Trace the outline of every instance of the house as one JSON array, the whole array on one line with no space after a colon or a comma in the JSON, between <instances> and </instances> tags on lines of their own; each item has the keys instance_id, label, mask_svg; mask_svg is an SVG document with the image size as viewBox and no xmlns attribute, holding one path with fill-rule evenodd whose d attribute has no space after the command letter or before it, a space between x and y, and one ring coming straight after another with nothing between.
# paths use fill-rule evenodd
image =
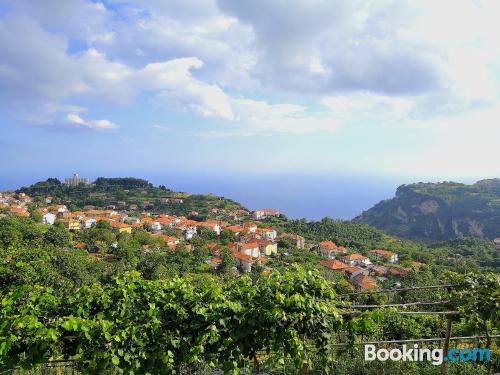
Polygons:
<instances>
[{"instance_id":1,"label":"house","mask_svg":"<svg viewBox=\"0 0 500 375\"><path fill-rule=\"evenodd\" d=\"M368 267L370 271L373 275L380 276L386 275L389 271L388 267L387 267L380 265L372 265Z\"/></svg>"},{"instance_id":2,"label":"house","mask_svg":"<svg viewBox=\"0 0 500 375\"><path fill-rule=\"evenodd\" d=\"M183 231L183 235L184 239L188 240L193 238L197 233L197 227L193 226L187 226Z\"/></svg>"},{"instance_id":3,"label":"house","mask_svg":"<svg viewBox=\"0 0 500 375\"><path fill-rule=\"evenodd\" d=\"M493 241L496 249L499 250L500 250L500 237L498 237L493 240Z\"/></svg>"},{"instance_id":4,"label":"house","mask_svg":"<svg viewBox=\"0 0 500 375\"><path fill-rule=\"evenodd\" d=\"M390 251L379 249L374 249L376 250L371 250L368 252L374 256L374 257L378 259L382 259L387 261L390 263L396 263L398 260L398 254L395 253Z\"/></svg>"},{"instance_id":5,"label":"house","mask_svg":"<svg viewBox=\"0 0 500 375\"><path fill-rule=\"evenodd\" d=\"M400 268L392 267L390 268L389 269L389 274L396 277L403 277L407 275L411 270L407 268Z\"/></svg>"},{"instance_id":6,"label":"house","mask_svg":"<svg viewBox=\"0 0 500 375\"><path fill-rule=\"evenodd\" d=\"M110 224L111 227L115 229L118 229L119 233L127 233L131 234L132 232L132 227L129 225L119 222L111 221Z\"/></svg>"},{"instance_id":7,"label":"house","mask_svg":"<svg viewBox=\"0 0 500 375\"><path fill-rule=\"evenodd\" d=\"M346 248L341 246L337 246L334 242L330 241L324 241L320 243L319 243L318 247L320 255L326 257L330 259L334 259L335 258L339 255L347 252Z\"/></svg>"},{"instance_id":8,"label":"house","mask_svg":"<svg viewBox=\"0 0 500 375\"><path fill-rule=\"evenodd\" d=\"M262 239L266 239L270 241L275 241L276 237L277 237L277 233L274 229L270 228L257 228L255 233L256 233L257 236Z\"/></svg>"},{"instance_id":9,"label":"house","mask_svg":"<svg viewBox=\"0 0 500 375\"><path fill-rule=\"evenodd\" d=\"M214 242L212 242L207 245L207 246L210 252L216 256L220 256L221 252L221 247L218 243Z\"/></svg>"},{"instance_id":10,"label":"house","mask_svg":"<svg viewBox=\"0 0 500 375\"><path fill-rule=\"evenodd\" d=\"M281 235L280 234L280 239L287 239L291 240L296 247L300 249L304 249L305 247L305 241L304 237L301 236L296 234L285 233Z\"/></svg>"},{"instance_id":11,"label":"house","mask_svg":"<svg viewBox=\"0 0 500 375\"><path fill-rule=\"evenodd\" d=\"M258 239L254 241L258 244L259 248L259 251L261 255L269 256L278 254L277 253L278 248L277 243L262 239Z\"/></svg>"},{"instance_id":12,"label":"house","mask_svg":"<svg viewBox=\"0 0 500 375\"><path fill-rule=\"evenodd\" d=\"M184 224L178 225L176 226L177 228L182 230L183 231L183 235L186 240L193 238L197 233L197 226L194 224L190 223L186 223ZM192 222L195 223L197 222Z\"/></svg>"},{"instance_id":13,"label":"house","mask_svg":"<svg viewBox=\"0 0 500 375\"><path fill-rule=\"evenodd\" d=\"M69 211L66 205L57 205L53 207L55 208L55 210L59 213L69 212Z\"/></svg>"},{"instance_id":14,"label":"house","mask_svg":"<svg viewBox=\"0 0 500 375\"><path fill-rule=\"evenodd\" d=\"M252 218L256 220L260 220L264 219L268 217L275 216L279 216L281 212L275 209L260 209L262 210L257 210L252 212Z\"/></svg>"},{"instance_id":15,"label":"house","mask_svg":"<svg viewBox=\"0 0 500 375\"><path fill-rule=\"evenodd\" d=\"M345 256L343 258L344 263L345 263L352 266L358 265L359 266L367 266L372 264L369 258L357 253L353 253Z\"/></svg>"},{"instance_id":16,"label":"house","mask_svg":"<svg viewBox=\"0 0 500 375\"><path fill-rule=\"evenodd\" d=\"M251 272L253 263L259 263L259 264L267 262L268 259L267 259L263 257L254 258L250 256L240 252L236 250L232 250L232 254L236 264L239 269L243 272Z\"/></svg>"},{"instance_id":17,"label":"house","mask_svg":"<svg viewBox=\"0 0 500 375\"><path fill-rule=\"evenodd\" d=\"M96 218L85 218L81 220L81 221L83 228L87 229L93 227L97 222Z\"/></svg>"},{"instance_id":18,"label":"house","mask_svg":"<svg viewBox=\"0 0 500 375\"><path fill-rule=\"evenodd\" d=\"M65 228L71 231L81 230L81 226L80 222L71 218L63 218L63 219L58 220L62 222Z\"/></svg>"},{"instance_id":19,"label":"house","mask_svg":"<svg viewBox=\"0 0 500 375\"><path fill-rule=\"evenodd\" d=\"M344 268L344 272L346 273L351 280L358 275L360 275L360 274L368 276L369 275L369 271L366 269L356 266L348 266Z\"/></svg>"},{"instance_id":20,"label":"house","mask_svg":"<svg viewBox=\"0 0 500 375\"><path fill-rule=\"evenodd\" d=\"M50 212L49 212L47 213L46 213L42 216L42 220L43 224L52 225L54 224L57 218L58 217L54 214Z\"/></svg>"},{"instance_id":21,"label":"house","mask_svg":"<svg viewBox=\"0 0 500 375\"><path fill-rule=\"evenodd\" d=\"M357 275L351 279L352 283L359 289L363 290L370 289L376 289L378 286L376 282L370 277L366 275L362 274Z\"/></svg>"},{"instance_id":22,"label":"house","mask_svg":"<svg viewBox=\"0 0 500 375\"><path fill-rule=\"evenodd\" d=\"M238 237L239 239L240 234L245 232L245 230L243 227L236 225L232 225L225 228L225 229L230 231L233 232L237 239Z\"/></svg>"},{"instance_id":23,"label":"house","mask_svg":"<svg viewBox=\"0 0 500 375\"><path fill-rule=\"evenodd\" d=\"M197 223L198 226L203 227L209 229L213 231L219 236L222 229L218 221L216 220L205 220L207 221Z\"/></svg>"},{"instance_id":24,"label":"house","mask_svg":"<svg viewBox=\"0 0 500 375\"><path fill-rule=\"evenodd\" d=\"M238 251L243 254L250 256L253 258L257 258L261 256L260 255L259 244L256 242L253 242L249 243L238 243L236 246Z\"/></svg>"},{"instance_id":25,"label":"house","mask_svg":"<svg viewBox=\"0 0 500 375\"><path fill-rule=\"evenodd\" d=\"M167 246L171 246L176 245L180 243L180 239L172 236L165 235L161 237L165 242Z\"/></svg>"},{"instance_id":26,"label":"house","mask_svg":"<svg viewBox=\"0 0 500 375\"><path fill-rule=\"evenodd\" d=\"M233 250L232 253L233 257L238 268L243 272L251 272L252 265L254 262L253 258L251 256L241 253L237 250Z\"/></svg>"},{"instance_id":27,"label":"house","mask_svg":"<svg viewBox=\"0 0 500 375\"><path fill-rule=\"evenodd\" d=\"M211 269L217 270L220 266L222 262L222 259L218 257L215 257L207 261L207 263Z\"/></svg>"},{"instance_id":28,"label":"house","mask_svg":"<svg viewBox=\"0 0 500 375\"><path fill-rule=\"evenodd\" d=\"M249 233L256 233L256 232L258 228L256 224L251 222L245 222L241 224L241 227L245 229Z\"/></svg>"},{"instance_id":29,"label":"house","mask_svg":"<svg viewBox=\"0 0 500 375\"><path fill-rule=\"evenodd\" d=\"M347 265L335 259L327 259L329 260L324 260L320 262L320 265L324 267L328 268L332 270L341 271L348 267Z\"/></svg>"},{"instance_id":30,"label":"house","mask_svg":"<svg viewBox=\"0 0 500 375\"><path fill-rule=\"evenodd\" d=\"M157 231L167 228L172 228L175 226L176 222L175 218L168 216L161 216L152 221L151 226L152 230ZM143 221L145 221L144 218Z\"/></svg>"}]
</instances>

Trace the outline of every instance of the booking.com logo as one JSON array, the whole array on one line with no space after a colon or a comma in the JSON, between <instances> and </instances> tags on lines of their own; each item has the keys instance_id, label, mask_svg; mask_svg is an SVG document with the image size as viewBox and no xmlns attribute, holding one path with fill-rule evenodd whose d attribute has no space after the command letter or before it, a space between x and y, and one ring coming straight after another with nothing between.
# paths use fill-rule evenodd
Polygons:
<instances>
[{"instance_id":1,"label":"booking.com logo","mask_svg":"<svg viewBox=\"0 0 500 375\"><path fill-rule=\"evenodd\" d=\"M477 348L471 349L450 349L444 356L443 349L438 348L434 349L424 348L419 348L418 344L414 344L413 347L408 348L406 344L401 347L403 348L384 349L377 349L375 345L371 344L366 344L364 354L365 361L375 361L373 360L385 361L389 360L394 361L410 361L414 362L421 361L430 361L435 365L440 365L444 362L469 361L490 361L490 350L488 349Z\"/></svg>"}]
</instances>

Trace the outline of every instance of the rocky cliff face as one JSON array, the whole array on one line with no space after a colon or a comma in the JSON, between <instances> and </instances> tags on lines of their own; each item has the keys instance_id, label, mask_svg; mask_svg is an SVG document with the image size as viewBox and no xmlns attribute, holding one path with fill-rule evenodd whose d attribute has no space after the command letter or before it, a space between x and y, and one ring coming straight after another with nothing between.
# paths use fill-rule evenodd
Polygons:
<instances>
[{"instance_id":1,"label":"rocky cliff face","mask_svg":"<svg viewBox=\"0 0 500 375\"><path fill-rule=\"evenodd\" d=\"M397 189L395 197L381 202L354 219L354 221L367 223L397 236L429 242L452 239L461 236L473 236L490 239L500 236L500 179L481 180L473 185L468 185L450 182L438 183L421 183L401 186Z\"/></svg>"}]
</instances>

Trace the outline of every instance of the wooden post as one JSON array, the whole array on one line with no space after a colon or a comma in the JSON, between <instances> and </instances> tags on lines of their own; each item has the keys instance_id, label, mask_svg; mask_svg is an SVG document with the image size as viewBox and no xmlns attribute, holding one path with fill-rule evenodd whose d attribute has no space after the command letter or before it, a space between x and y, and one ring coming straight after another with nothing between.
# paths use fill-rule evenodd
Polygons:
<instances>
[{"instance_id":1,"label":"wooden post","mask_svg":"<svg viewBox=\"0 0 500 375\"><path fill-rule=\"evenodd\" d=\"M449 350L449 346L450 340L451 335L452 321L451 317L447 317L447 322L446 335L444 344L443 349L443 357L446 356ZM441 365L441 375L447 375L448 373L448 361L443 360L442 364Z\"/></svg>"}]
</instances>

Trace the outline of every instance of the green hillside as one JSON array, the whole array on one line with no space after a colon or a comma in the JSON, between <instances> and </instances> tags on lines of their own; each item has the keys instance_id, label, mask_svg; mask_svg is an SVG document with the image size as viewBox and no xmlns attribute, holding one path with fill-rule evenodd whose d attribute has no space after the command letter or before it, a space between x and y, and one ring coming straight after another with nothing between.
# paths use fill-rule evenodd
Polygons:
<instances>
[{"instance_id":1,"label":"green hillside","mask_svg":"<svg viewBox=\"0 0 500 375\"><path fill-rule=\"evenodd\" d=\"M209 215L212 209L217 209L229 211L246 210L243 206L232 200L210 194L192 194L181 192L175 192L162 185L157 187L145 180L131 177L119 178L108 178L100 177L91 185L67 186L55 178L50 178L45 181L38 182L28 187L22 187L15 192L20 193L25 193L41 203L48 196L52 197L52 204L65 204L73 211L82 209L86 206L93 206L103 208L114 205L116 209L136 210L165 213L163 214L188 216L195 210L200 217Z\"/></svg>"},{"instance_id":2,"label":"green hillside","mask_svg":"<svg viewBox=\"0 0 500 375\"><path fill-rule=\"evenodd\" d=\"M493 239L500 236L500 179L480 180L471 185L452 182L432 183L419 183L401 186L397 189L395 197L381 202L354 219L354 221L366 223L386 231L391 234L401 237L429 242L448 240L463 236L472 236L487 239Z\"/></svg>"}]
</instances>

